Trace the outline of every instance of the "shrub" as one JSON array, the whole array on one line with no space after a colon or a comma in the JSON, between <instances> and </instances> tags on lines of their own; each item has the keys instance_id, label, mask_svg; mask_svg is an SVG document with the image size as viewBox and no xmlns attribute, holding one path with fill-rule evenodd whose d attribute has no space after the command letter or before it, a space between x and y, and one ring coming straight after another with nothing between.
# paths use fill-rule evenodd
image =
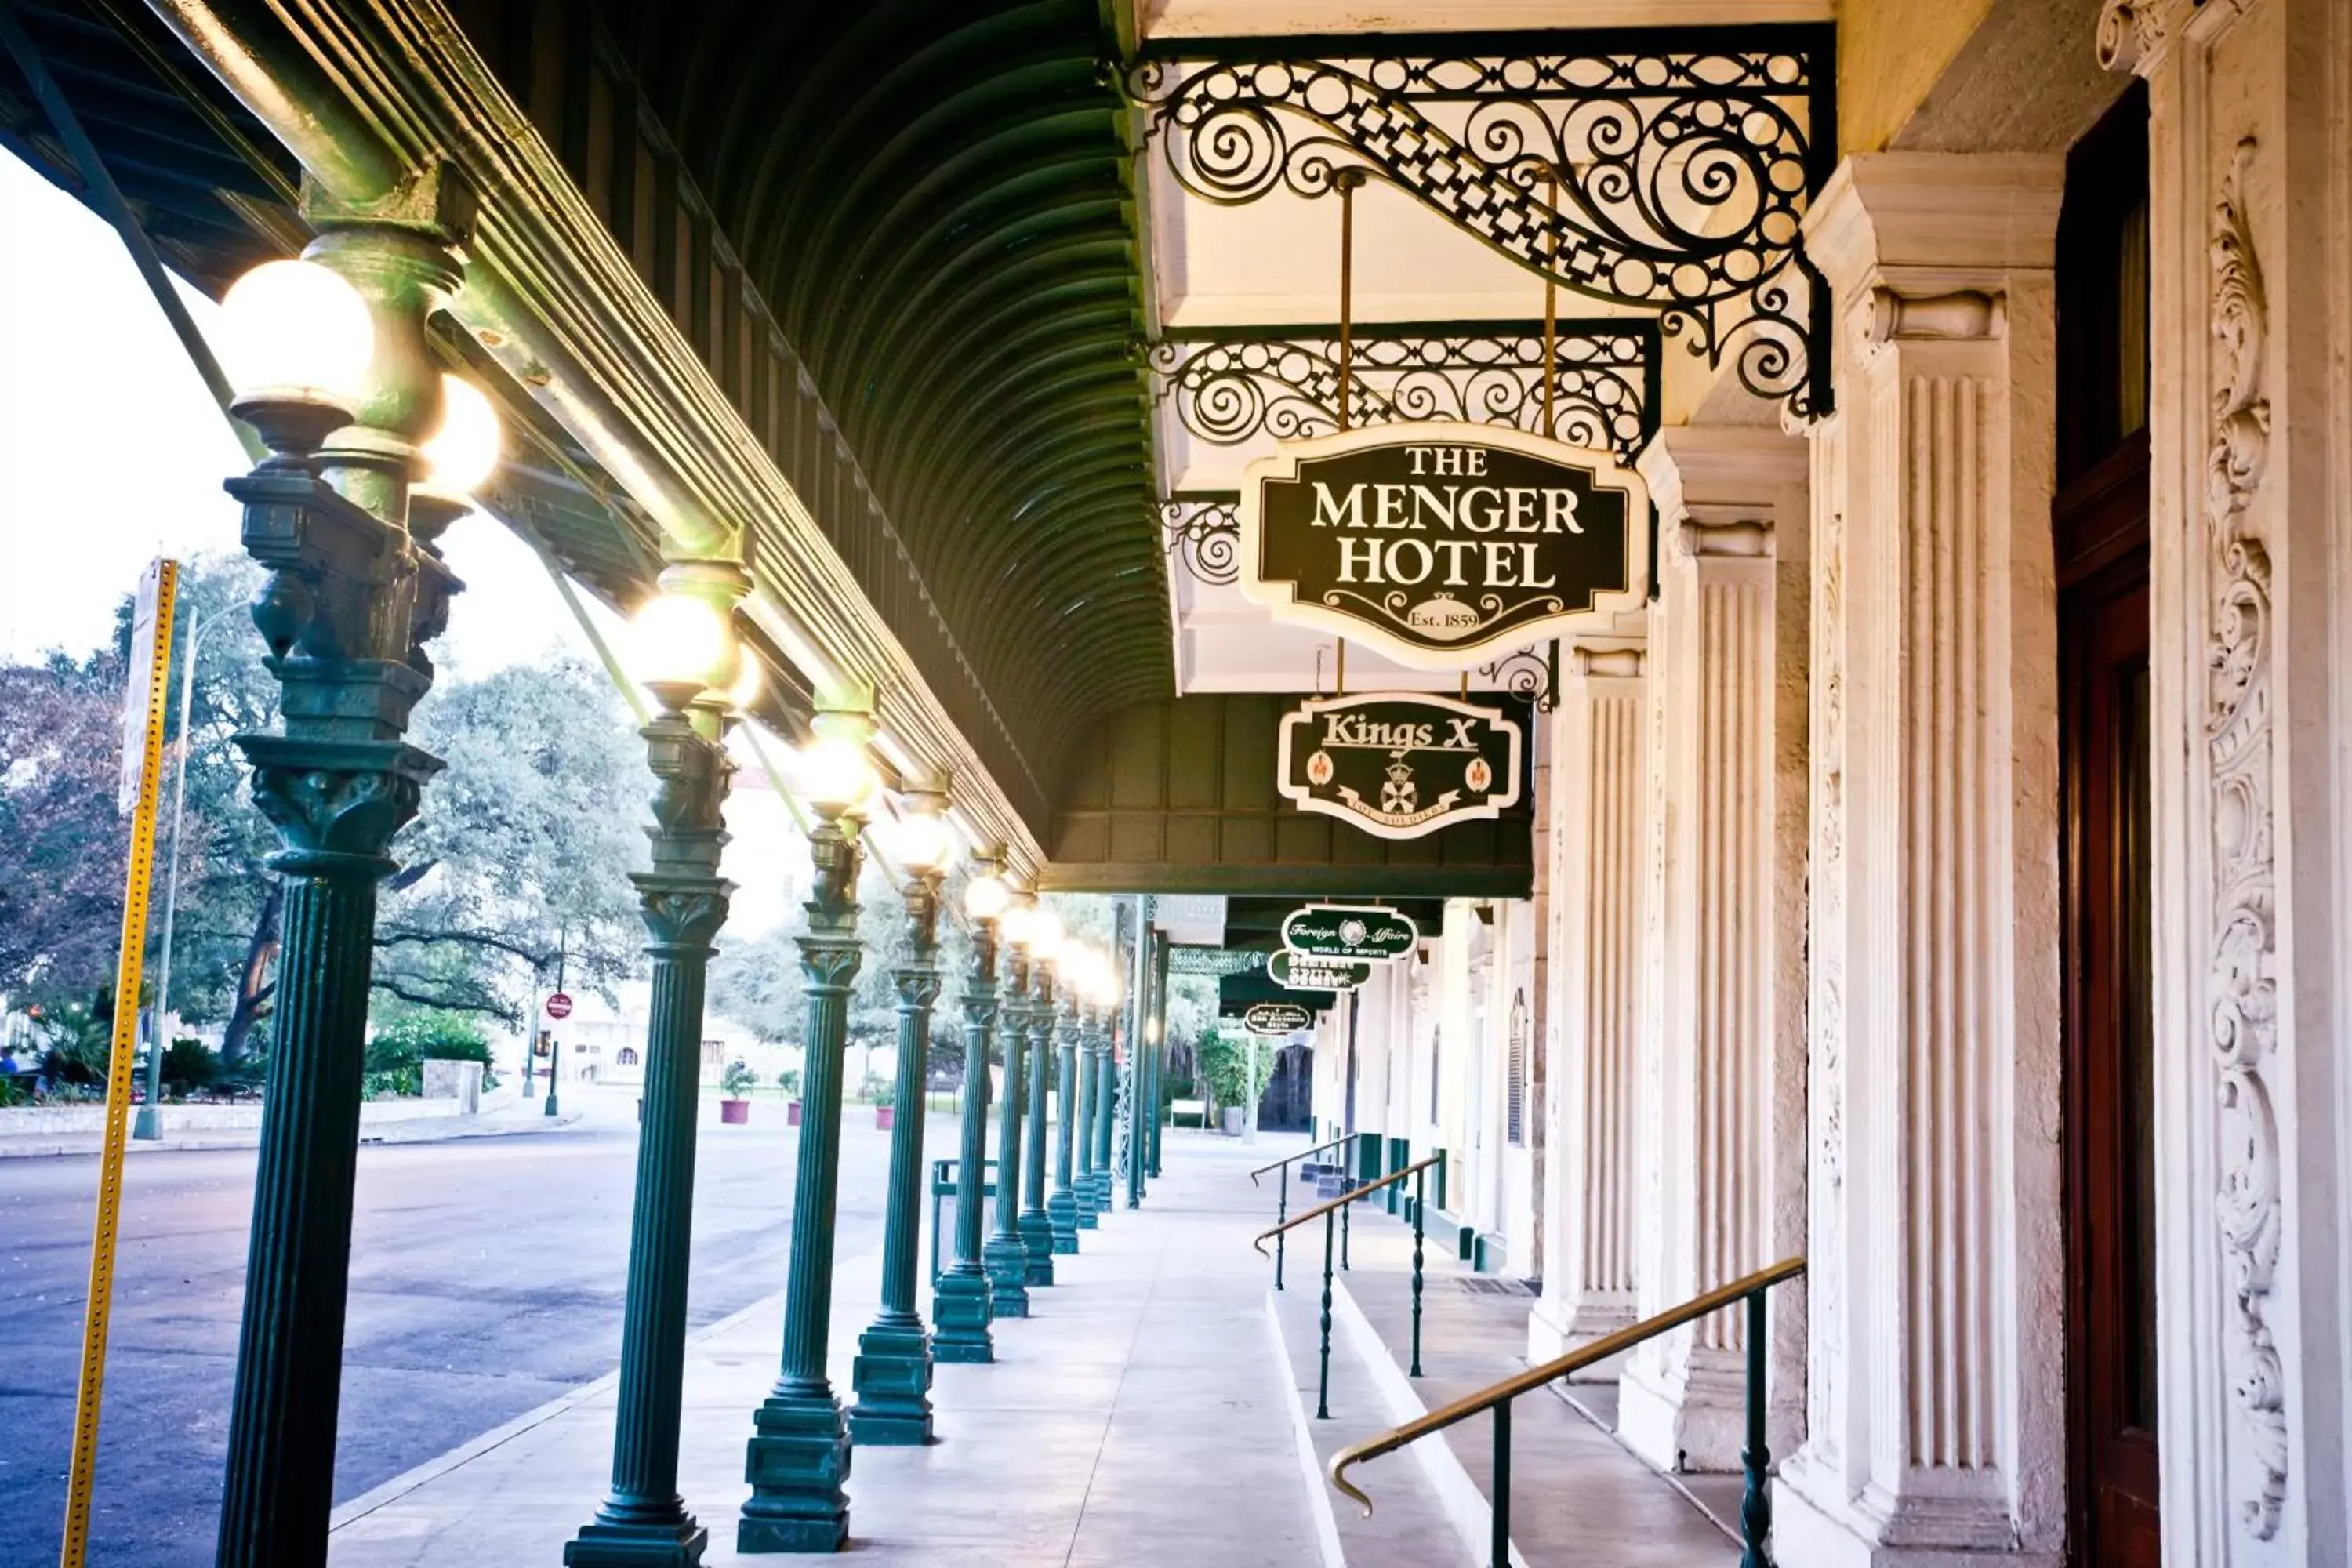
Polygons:
<instances>
[{"instance_id":1,"label":"shrub","mask_svg":"<svg viewBox=\"0 0 2352 1568\"><path fill-rule=\"evenodd\" d=\"M894 1080L870 1077L866 1081L866 1096L876 1108L889 1109L895 1105L896 1089Z\"/></svg>"},{"instance_id":2,"label":"shrub","mask_svg":"<svg viewBox=\"0 0 2352 1568\"><path fill-rule=\"evenodd\" d=\"M799 1092L801 1075L799 1068L786 1068L778 1073L776 1082L786 1096L795 1096Z\"/></svg>"},{"instance_id":3,"label":"shrub","mask_svg":"<svg viewBox=\"0 0 2352 1568\"><path fill-rule=\"evenodd\" d=\"M479 1026L463 1016L435 1010L422 1009L396 1016L378 1029L369 1043L365 1066L369 1071L386 1072L416 1067L426 1059L474 1060L488 1066L491 1059L488 1037Z\"/></svg>"},{"instance_id":4,"label":"shrub","mask_svg":"<svg viewBox=\"0 0 2352 1568\"><path fill-rule=\"evenodd\" d=\"M757 1083L757 1078L741 1058L735 1058L727 1065L721 1075L720 1085L723 1094L731 1099L746 1099Z\"/></svg>"},{"instance_id":5,"label":"shrub","mask_svg":"<svg viewBox=\"0 0 2352 1568\"><path fill-rule=\"evenodd\" d=\"M215 1054L200 1041L190 1037L179 1037L173 1040L163 1059L162 1075L166 1088L184 1094L209 1088L221 1075L221 1065Z\"/></svg>"}]
</instances>

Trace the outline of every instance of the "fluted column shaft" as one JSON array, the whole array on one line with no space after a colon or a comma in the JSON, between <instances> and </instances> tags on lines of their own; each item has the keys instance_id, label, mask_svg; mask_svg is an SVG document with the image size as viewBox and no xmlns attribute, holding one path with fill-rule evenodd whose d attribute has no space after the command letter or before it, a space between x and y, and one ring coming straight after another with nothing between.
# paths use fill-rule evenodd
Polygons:
<instances>
[{"instance_id":1,"label":"fluted column shaft","mask_svg":"<svg viewBox=\"0 0 2352 1568\"><path fill-rule=\"evenodd\" d=\"M1009 948L1000 1030L1003 1042L1003 1104L1000 1121L993 1227L982 1253L992 1289L992 1310L996 1319L1027 1317L1028 1247L1018 1225L1020 1165L1022 1161L1028 1005L1026 960L1018 945Z\"/></svg>"},{"instance_id":2,"label":"fluted column shaft","mask_svg":"<svg viewBox=\"0 0 2352 1568\"><path fill-rule=\"evenodd\" d=\"M1095 1148L1093 1204L1097 1211L1108 1211L1111 1205L1113 1170L1114 1122L1117 1098L1116 1068L1113 1056L1112 1015L1107 1011L1097 1014L1092 1059L1095 1085L1093 1114L1089 1133Z\"/></svg>"},{"instance_id":3,"label":"fluted column shaft","mask_svg":"<svg viewBox=\"0 0 2352 1568\"><path fill-rule=\"evenodd\" d=\"M953 1259L935 1285L933 1354L938 1361L984 1363L993 1360L992 1325L993 1308L991 1282L983 1263L983 1181L990 1090L991 1037L997 1012L994 979L995 934L992 921L975 919L972 931L973 967L962 994L966 1019L964 1082L954 1218Z\"/></svg>"},{"instance_id":4,"label":"fluted column shaft","mask_svg":"<svg viewBox=\"0 0 2352 1568\"><path fill-rule=\"evenodd\" d=\"M1028 1126L1022 1166L1023 1201L1018 1226L1028 1250L1026 1283L1033 1288L1055 1284L1055 1236L1051 1215L1045 1205L1048 1126L1046 1117L1048 1074L1053 1071L1051 1044L1055 1011L1053 975L1045 964L1033 964L1033 1002L1026 1017L1028 1035Z\"/></svg>"},{"instance_id":5,"label":"fluted column shaft","mask_svg":"<svg viewBox=\"0 0 2352 1568\"><path fill-rule=\"evenodd\" d=\"M1077 1121L1079 1015L1082 1005L1066 991L1055 1018L1055 1037L1058 1068L1054 1161L1055 1184L1047 1206L1055 1254L1075 1254L1079 1250L1076 1195L1075 1179Z\"/></svg>"},{"instance_id":6,"label":"fluted column shaft","mask_svg":"<svg viewBox=\"0 0 2352 1568\"><path fill-rule=\"evenodd\" d=\"M810 932L799 940L807 1003L803 1122L799 1142L787 1276L781 1377L756 1413L745 1468L753 1489L738 1523L739 1552L836 1551L847 1534L847 1500L842 1486L850 1472L851 1448L840 1405L826 1377L840 1145L845 1023L848 1000L861 960L855 892L861 850L829 819L811 837L816 873L814 895L807 904Z\"/></svg>"},{"instance_id":7,"label":"fluted column shaft","mask_svg":"<svg viewBox=\"0 0 2352 1568\"><path fill-rule=\"evenodd\" d=\"M1095 1128L1097 1085L1097 1010L1090 1006L1081 1010L1076 1048L1076 1137L1075 1172L1072 1184L1078 1227L1083 1230L1097 1227L1099 1205L1096 1197Z\"/></svg>"}]
</instances>

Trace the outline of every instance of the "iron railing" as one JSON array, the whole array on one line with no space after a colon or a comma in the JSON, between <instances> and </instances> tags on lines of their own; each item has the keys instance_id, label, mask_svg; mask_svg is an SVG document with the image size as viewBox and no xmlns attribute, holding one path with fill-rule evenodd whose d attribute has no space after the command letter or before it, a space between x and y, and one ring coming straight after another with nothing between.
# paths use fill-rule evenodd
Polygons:
<instances>
[{"instance_id":1,"label":"iron railing","mask_svg":"<svg viewBox=\"0 0 2352 1568\"><path fill-rule=\"evenodd\" d=\"M1744 1300L1747 1310L1746 1445L1742 1456L1746 1485L1741 1510L1742 1568L1770 1568L1763 1548L1770 1529L1770 1506L1766 1482L1770 1459L1766 1429L1769 1289L1805 1272L1805 1259L1796 1257L1770 1266L1463 1398L1382 1435L1344 1448L1331 1461L1328 1477L1336 1489L1356 1500L1369 1516L1373 1510L1370 1496L1346 1479L1349 1468L1447 1428L1483 1412L1490 1412L1494 1420L1490 1553L1491 1568L1507 1568L1509 1560L1511 1403L1516 1397L1621 1353L1654 1337Z\"/></svg>"},{"instance_id":2,"label":"iron railing","mask_svg":"<svg viewBox=\"0 0 2352 1568\"><path fill-rule=\"evenodd\" d=\"M1254 1186L1258 1184L1258 1177L1268 1172L1281 1170L1286 1172L1278 1184L1277 1225L1275 1289L1283 1290L1286 1248L1278 1230L1287 1216L1287 1195L1289 1182L1286 1167L1319 1152L1353 1142L1356 1134L1347 1133L1283 1159L1255 1169L1249 1173ZM1342 1182L1349 1180L1349 1174L1343 1171Z\"/></svg>"},{"instance_id":3,"label":"iron railing","mask_svg":"<svg viewBox=\"0 0 2352 1568\"><path fill-rule=\"evenodd\" d=\"M1266 1257L1263 1243L1320 1216L1324 1222L1324 1261L1321 1302L1317 1419L1328 1419L1328 1386L1334 1286L1334 1216L1343 1219L1357 1200L1411 1177L1414 1178L1412 1268L1412 1342L1411 1377L1422 1376L1421 1353L1423 1280L1423 1232L1426 1206L1423 1194L1424 1173L1444 1156L1432 1155L1374 1181L1350 1190L1265 1232L1253 1239L1253 1247Z\"/></svg>"}]
</instances>

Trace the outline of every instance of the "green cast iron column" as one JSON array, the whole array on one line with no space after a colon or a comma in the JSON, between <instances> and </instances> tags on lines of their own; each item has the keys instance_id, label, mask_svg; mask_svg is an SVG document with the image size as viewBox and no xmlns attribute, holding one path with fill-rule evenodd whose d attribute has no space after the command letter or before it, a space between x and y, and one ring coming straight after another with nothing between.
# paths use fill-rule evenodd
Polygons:
<instances>
[{"instance_id":1,"label":"green cast iron column","mask_svg":"<svg viewBox=\"0 0 2352 1568\"><path fill-rule=\"evenodd\" d=\"M1163 1131L1165 1126L1164 1078L1169 1046L1166 1036L1166 1017L1171 954L1166 941L1155 941L1152 960L1152 987L1154 1025L1151 1034L1150 1100L1147 1108L1149 1127L1147 1176L1156 1178L1160 1174Z\"/></svg>"},{"instance_id":2,"label":"green cast iron column","mask_svg":"<svg viewBox=\"0 0 2352 1568\"><path fill-rule=\"evenodd\" d=\"M1008 943L1003 952L1008 967L1000 1017L1004 1058L1003 1105L1000 1121L993 1228L985 1245L983 1258L991 1287L992 1315L997 1319L1027 1317L1028 1248L1018 1226L1019 1187L1024 1094L1024 1073L1025 1053L1027 958L1019 943Z\"/></svg>"},{"instance_id":3,"label":"green cast iron column","mask_svg":"<svg viewBox=\"0 0 2352 1568\"><path fill-rule=\"evenodd\" d=\"M713 942L728 913L731 885L718 876L724 844L722 807L732 769L724 753L721 716L707 708L688 717L696 689L658 682L652 687L663 710L642 732L656 781L651 871L633 875L652 941L653 974L610 1489L595 1515L563 1549L566 1568L679 1568L700 1563L709 1533L687 1510L677 1483L705 984Z\"/></svg>"},{"instance_id":4,"label":"green cast iron column","mask_svg":"<svg viewBox=\"0 0 2352 1568\"><path fill-rule=\"evenodd\" d=\"M1075 981L1066 984L1055 1019L1055 1037L1058 1044L1058 1084L1055 1111L1055 1187L1047 1205L1054 1253L1066 1256L1079 1251L1076 1199L1074 1185L1074 1165L1077 1072L1078 1012L1080 1007Z\"/></svg>"},{"instance_id":5,"label":"green cast iron column","mask_svg":"<svg viewBox=\"0 0 2352 1568\"><path fill-rule=\"evenodd\" d=\"M378 884L395 868L388 851L441 763L401 739L434 671L423 646L446 626L448 595L459 587L430 541L463 507L411 518L410 484L422 468L416 442L440 422L440 367L425 342L426 316L453 292L471 198L454 176L429 171L362 215L310 189L303 214L319 235L306 253L349 279L367 304L377 339L365 388L351 406L240 398L234 410L257 430L273 455L225 487L243 506L243 545L269 574L251 609L281 691L282 731L236 737L253 771L252 795L285 846L268 862L285 886L276 999L215 1560L226 1568L325 1562L332 1497L362 1086Z\"/></svg>"},{"instance_id":6,"label":"green cast iron column","mask_svg":"<svg viewBox=\"0 0 2352 1568\"><path fill-rule=\"evenodd\" d=\"M808 1005L803 1084L804 1107L796 1166L786 1290L782 1375L754 1415L755 1433L748 1445L746 1476L753 1489L738 1523L738 1551L743 1552L835 1551L847 1537L847 1501L842 1487L851 1468L851 1448L840 1405L826 1375L839 1154L846 1005L860 963L856 892L861 848L845 837L838 819L828 814L810 838L815 870L806 935L799 939Z\"/></svg>"},{"instance_id":7,"label":"green cast iron column","mask_svg":"<svg viewBox=\"0 0 2352 1568\"><path fill-rule=\"evenodd\" d=\"M900 1001L895 1102L887 1201L881 1312L860 1338L852 1377L856 1401L847 1415L852 1442L872 1446L920 1446L932 1440L932 1412L928 1394L932 1380L931 1340L916 1308L921 1204L924 1193L923 1142L931 1011L940 984L935 964L940 872L910 874L906 889L908 963L892 971Z\"/></svg>"},{"instance_id":8,"label":"green cast iron column","mask_svg":"<svg viewBox=\"0 0 2352 1568\"><path fill-rule=\"evenodd\" d=\"M1090 1006L1081 1009L1076 1049L1075 1117L1076 1153L1072 1186L1076 1224L1080 1230L1097 1228L1098 1209L1094 1200L1095 1187L1093 1125L1096 1087L1092 1024L1094 1011Z\"/></svg>"},{"instance_id":9,"label":"green cast iron column","mask_svg":"<svg viewBox=\"0 0 2352 1568\"><path fill-rule=\"evenodd\" d=\"M1028 1036L1028 1131L1022 1172L1023 1201L1019 1226L1028 1251L1025 1281L1032 1289L1055 1284L1054 1228L1045 1203L1046 1140L1048 1136L1045 1111L1050 1041L1055 1015L1054 978L1050 964L1044 957L1032 955L1032 1001L1025 1018Z\"/></svg>"},{"instance_id":10,"label":"green cast iron column","mask_svg":"<svg viewBox=\"0 0 2352 1568\"><path fill-rule=\"evenodd\" d=\"M992 1283L983 1263L983 1180L990 1095L990 1037L996 1016L994 921L975 916L971 921L972 969L962 994L965 1016L965 1072L954 1224L954 1258L934 1286L934 1358L940 1362L986 1363L993 1361Z\"/></svg>"},{"instance_id":11,"label":"green cast iron column","mask_svg":"<svg viewBox=\"0 0 2352 1568\"><path fill-rule=\"evenodd\" d=\"M1094 1164L1095 1183L1093 1199L1097 1211L1108 1211L1111 1205L1117 1067L1113 1047L1113 1014L1108 1007L1096 1014L1093 1060L1097 1086L1091 1131L1096 1151Z\"/></svg>"}]
</instances>

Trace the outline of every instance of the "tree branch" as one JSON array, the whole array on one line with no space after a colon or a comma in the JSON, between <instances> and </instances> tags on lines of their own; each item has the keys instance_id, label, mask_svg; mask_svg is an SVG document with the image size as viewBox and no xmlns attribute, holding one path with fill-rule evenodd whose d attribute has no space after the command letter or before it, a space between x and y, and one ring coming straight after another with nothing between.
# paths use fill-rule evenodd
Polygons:
<instances>
[{"instance_id":1,"label":"tree branch","mask_svg":"<svg viewBox=\"0 0 2352 1568\"><path fill-rule=\"evenodd\" d=\"M518 943L489 933L468 931L431 932L396 929L379 930L373 940L375 947L383 948L402 944L430 945L450 943L488 947L522 959L535 969L541 969L554 961L555 955L533 952Z\"/></svg>"},{"instance_id":2,"label":"tree branch","mask_svg":"<svg viewBox=\"0 0 2352 1568\"><path fill-rule=\"evenodd\" d=\"M495 1017L511 1025L516 1020L512 1011L493 1002L431 995L411 991L391 977L377 975L371 978L372 988L382 990L402 1000L443 1011L480 1014Z\"/></svg>"}]
</instances>

